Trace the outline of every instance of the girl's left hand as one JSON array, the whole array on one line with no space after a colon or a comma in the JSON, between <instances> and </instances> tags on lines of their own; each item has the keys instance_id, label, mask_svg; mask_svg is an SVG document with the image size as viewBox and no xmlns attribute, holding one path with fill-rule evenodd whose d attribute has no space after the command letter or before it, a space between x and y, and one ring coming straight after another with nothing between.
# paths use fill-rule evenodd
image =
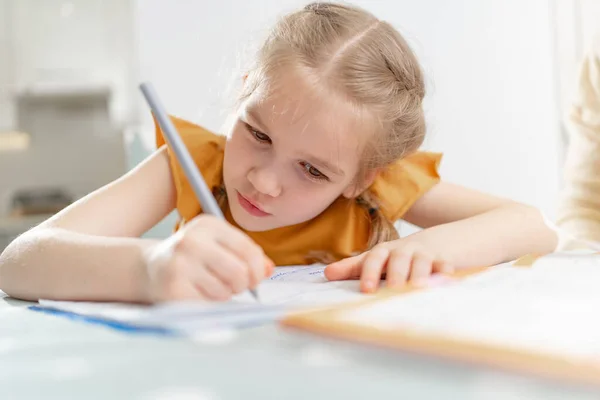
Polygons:
<instances>
[{"instance_id":1,"label":"girl's left hand","mask_svg":"<svg viewBox=\"0 0 600 400\"><path fill-rule=\"evenodd\" d=\"M378 244L370 250L357 256L351 257L328 265L325 270L325 275L328 280L344 280L360 278L361 291L368 293L376 291L383 275L386 275L386 286L391 288L404 286L408 280L414 282L428 277L434 273L450 273L454 269L443 258L425 249L418 243L404 239Z\"/></svg>"}]
</instances>

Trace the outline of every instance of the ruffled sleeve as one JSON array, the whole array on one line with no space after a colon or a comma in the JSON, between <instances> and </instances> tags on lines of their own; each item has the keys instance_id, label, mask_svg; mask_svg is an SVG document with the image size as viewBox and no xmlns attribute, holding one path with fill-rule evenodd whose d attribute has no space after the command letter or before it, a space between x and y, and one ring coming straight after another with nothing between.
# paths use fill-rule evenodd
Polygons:
<instances>
[{"instance_id":1,"label":"ruffled sleeve","mask_svg":"<svg viewBox=\"0 0 600 400\"><path fill-rule=\"evenodd\" d=\"M222 177L225 137L217 135L193 123L171 116L172 121L205 180L207 185L211 190L221 185ZM176 207L183 221L188 221L202 212L201 206L196 198L192 188L174 153L168 148L169 160L177 197ZM161 147L166 143L159 125L155 118L155 132L157 149Z\"/></svg>"},{"instance_id":2,"label":"ruffled sleeve","mask_svg":"<svg viewBox=\"0 0 600 400\"><path fill-rule=\"evenodd\" d=\"M418 199L440 181L438 169L443 154L426 152L417 152L393 164L381 172L370 188L371 194L375 196L379 202L380 210L388 220L393 221L399 220L412 206Z\"/></svg>"}]
</instances>

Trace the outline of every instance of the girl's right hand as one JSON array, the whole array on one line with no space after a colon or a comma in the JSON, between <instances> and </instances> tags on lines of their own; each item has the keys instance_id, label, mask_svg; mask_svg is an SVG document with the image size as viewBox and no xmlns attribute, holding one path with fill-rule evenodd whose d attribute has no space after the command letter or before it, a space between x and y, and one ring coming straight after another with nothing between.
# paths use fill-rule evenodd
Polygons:
<instances>
[{"instance_id":1,"label":"girl's right hand","mask_svg":"<svg viewBox=\"0 0 600 400\"><path fill-rule=\"evenodd\" d=\"M148 254L146 266L148 279L147 294L151 302L200 299L224 301L230 299L233 295L254 287L273 272L274 264L264 253L262 249L245 234L225 221L209 215L200 215L191 221L175 234L153 247Z\"/></svg>"}]
</instances>

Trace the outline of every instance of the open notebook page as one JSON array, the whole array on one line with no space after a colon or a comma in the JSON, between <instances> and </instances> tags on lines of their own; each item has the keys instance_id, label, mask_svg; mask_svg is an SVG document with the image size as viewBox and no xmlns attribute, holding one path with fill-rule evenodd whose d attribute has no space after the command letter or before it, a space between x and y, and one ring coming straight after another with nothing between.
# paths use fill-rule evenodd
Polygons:
<instances>
[{"instance_id":1,"label":"open notebook page","mask_svg":"<svg viewBox=\"0 0 600 400\"><path fill-rule=\"evenodd\" d=\"M136 305L119 303L75 302L40 300L40 306L87 316L122 322L140 326L147 326L168 328L185 333L192 332L213 327L232 326L246 326L274 320L295 309L319 307L359 299L364 296L359 291L359 281L328 282L324 276L324 266L320 265L303 266L278 267L272 276L259 285L257 289L260 302L256 301L249 293L238 295L232 301L225 303L197 302L177 302L151 306Z\"/></svg>"},{"instance_id":2,"label":"open notebook page","mask_svg":"<svg viewBox=\"0 0 600 400\"><path fill-rule=\"evenodd\" d=\"M524 351L543 353L551 356L572 357L600 360L600 321L597 317L600 307L600 255L576 255L556 254L539 259L532 268L500 267L484 272L447 285L384 300L342 313L340 319L357 325L367 325L384 330L407 330L415 334L450 338Z\"/></svg>"}]
</instances>

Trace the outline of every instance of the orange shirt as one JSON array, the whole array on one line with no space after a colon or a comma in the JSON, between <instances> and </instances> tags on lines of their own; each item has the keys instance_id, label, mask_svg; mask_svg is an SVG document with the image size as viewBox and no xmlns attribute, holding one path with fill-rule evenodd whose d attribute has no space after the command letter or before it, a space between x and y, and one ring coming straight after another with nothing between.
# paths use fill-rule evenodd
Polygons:
<instances>
[{"instance_id":1,"label":"orange shirt","mask_svg":"<svg viewBox=\"0 0 600 400\"><path fill-rule=\"evenodd\" d=\"M328 254L335 259L341 259L366 250L370 234L370 218L366 209L353 200L340 197L320 215L313 219L299 224L261 232L249 232L241 229L264 249L265 253L278 265L297 265L313 263L310 254L315 252ZM439 181L438 168L442 154L422 152L418 152L391 165L379 174L369 189L379 202L381 211L391 222L400 219L419 198ZM199 126L184 120L171 117L174 124L208 185L211 190L221 185L224 154L225 137L213 133ZM187 179L175 156L168 150L170 164L177 195L176 206L180 216L180 224L189 221L202 212L201 208ZM157 148L166 144L159 126L155 122ZM239 229L228 208L224 211L226 219Z\"/></svg>"}]
</instances>

